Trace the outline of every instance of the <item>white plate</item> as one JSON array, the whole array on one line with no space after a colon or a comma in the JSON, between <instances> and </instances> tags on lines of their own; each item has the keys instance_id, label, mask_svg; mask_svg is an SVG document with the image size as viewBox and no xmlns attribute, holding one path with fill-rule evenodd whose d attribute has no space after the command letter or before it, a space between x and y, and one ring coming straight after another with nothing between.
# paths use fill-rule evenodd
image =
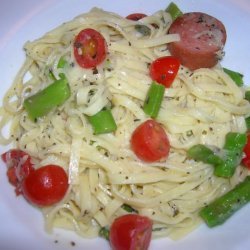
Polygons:
<instances>
[{"instance_id":1,"label":"white plate","mask_svg":"<svg viewBox=\"0 0 250 250\"><path fill-rule=\"evenodd\" d=\"M101 0L46 0L42 1L30 0L17 1L13 0L0 1L0 71L0 99L10 85L24 59L22 48L25 41L41 37L44 33L79 14L88 11L95 6L124 15L135 12L143 12L149 14L167 6L170 0L129 0L123 1ZM7 182L4 163L0 163L0 233L0 249L7 250L23 250L32 249L36 250L93 249L109 249L108 243L104 240L100 239L86 240L78 237L72 233L59 230L55 230L52 235L47 235L43 230L43 221L41 213L26 203L22 197L15 198L13 189ZM227 28L228 38L225 50L226 54L222 65L238 71L244 74L246 83L250 83L249 59L250 55L249 43L250 35L250 0L244 0L175 0L184 12L197 11L202 11L221 19ZM225 225L209 230L204 224L182 240L175 242L168 239L153 240L149 249L163 250L167 249L176 250L203 250L214 249L241 250L250 248L250 233L249 229L250 221L250 204L234 215ZM7 149L0 147L0 153Z\"/></svg>"}]
</instances>

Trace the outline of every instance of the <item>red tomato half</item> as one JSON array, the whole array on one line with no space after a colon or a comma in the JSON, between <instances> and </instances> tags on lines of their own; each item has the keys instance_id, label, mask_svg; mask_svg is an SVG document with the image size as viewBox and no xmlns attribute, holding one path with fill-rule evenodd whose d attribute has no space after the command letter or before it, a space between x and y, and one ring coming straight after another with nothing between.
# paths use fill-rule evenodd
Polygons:
<instances>
[{"instance_id":1,"label":"red tomato half","mask_svg":"<svg viewBox=\"0 0 250 250\"><path fill-rule=\"evenodd\" d=\"M82 68L94 68L105 60L107 52L107 45L105 40L101 33L93 29L88 28L83 30L76 36L74 44L74 55L77 62Z\"/></svg>"},{"instance_id":2,"label":"red tomato half","mask_svg":"<svg viewBox=\"0 0 250 250\"><path fill-rule=\"evenodd\" d=\"M135 21L137 21L147 16L146 14L140 13L134 13L129 15L125 18L127 19Z\"/></svg>"},{"instance_id":3,"label":"red tomato half","mask_svg":"<svg viewBox=\"0 0 250 250\"><path fill-rule=\"evenodd\" d=\"M147 15L142 13L134 13L129 15L125 18L133 21L137 21L145 17L147 17ZM151 24L156 28L158 28L158 25L156 24Z\"/></svg>"},{"instance_id":4,"label":"red tomato half","mask_svg":"<svg viewBox=\"0 0 250 250\"><path fill-rule=\"evenodd\" d=\"M116 218L110 228L110 243L113 250L147 250L149 246L151 238L152 232L152 222L149 218L135 214L129 214Z\"/></svg>"},{"instance_id":5,"label":"red tomato half","mask_svg":"<svg viewBox=\"0 0 250 250\"><path fill-rule=\"evenodd\" d=\"M23 192L23 196L30 202L35 205L40 206L49 206L54 204L60 201L64 196L68 188L68 178L66 173L62 167L54 165L47 165L37 169L33 172L29 174L23 182L22 188Z\"/></svg>"},{"instance_id":6,"label":"red tomato half","mask_svg":"<svg viewBox=\"0 0 250 250\"><path fill-rule=\"evenodd\" d=\"M242 160L242 164L250 170L250 134L248 134L247 137L247 143L244 148L243 151L245 154L245 155Z\"/></svg>"},{"instance_id":7,"label":"red tomato half","mask_svg":"<svg viewBox=\"0 0 250 250\"><path fill-rule=\"evenodd\" d=\"M15 191L17 195L21 194L22 193L21 188L22 181L33 171L34 171L33 165L31 162L31 157L25 152L21 150L15 149L11 149L1 155L2 160L5 162L8 168L7 173L8 178L10 183L14 186L15 186Z\"/></svg>"},{"instance_id":8,"label":"red tomato half","mask_svg":"<svg viewBox=\"0 0 250 250\"><path fill-rule=\"evenodd\" d=\"M144 161L149 162L155 162L167 157L169 153L170 148L170 144L167 135L164 130L161 126L160 124L153 120L148 120L139 126L138 126L133 133L131 139L131 145L132 149L137 156L139 158Z\"/></svg>"},{"instance_id":9,"label":"red tomato half","mask_svg":"<svg viewBox=\"0 0 250 250\"><path fill-rule=\"evenodd\" d=\"M164 85L166 88L170 87L176 76L178 72L180 65L180 61L176 58L172 56L165 56L157 59L151 63L149 71L150 71L150 77L157 82Z\"/></svg>"},{"instance_id":10,"label":"red tomato half","mask_svg":"<svg viewBox=\"0 0 250 250\"><path fill-rule=\"evenodd\" d=\"M6 152L1 155L2 160L6 163L10 163L8 162L14 159L16 160L21 158L22 157L26 155L28 155L28 154L21 150L17 149L12 149Z\"/></svg>"}]
</instances>

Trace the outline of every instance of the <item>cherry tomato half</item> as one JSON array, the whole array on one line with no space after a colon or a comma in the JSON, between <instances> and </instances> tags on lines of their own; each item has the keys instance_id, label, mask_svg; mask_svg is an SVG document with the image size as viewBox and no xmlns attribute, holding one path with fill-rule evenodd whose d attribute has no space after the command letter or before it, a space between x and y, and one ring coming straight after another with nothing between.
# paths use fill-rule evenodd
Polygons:
<instances>
[{"instance_id":1,"label":"cherry tomato half","mask_svg":"<svg viewBox=\"0 0 250 250\"><path fill-rule=\"evenodd\" d=\"M64 196L68 188L68 178L66 173L62 167L55 165L47 165L37 169L31 173L24 179L22 187L23 192L23 196L30 202L35 205L40 206L49 206L54 204L60 201Z\"/></svg>"},{"instance_id":2,"label":"cherry tomato half","mask_svg":"<svg viewBox=\"0 0 250 250\"><path fill-rule=\"evenodd\" d=\"M250 134L248 134L247 137L247 143L244 148L243 151L245 155L244 156L242 160L242 164L250 170Z\"/></svg>"},{"instance_id":3,"label":"cherry tomato half","mask_svg":"<svg viewBox=\"0 0 250 250\"><path fill-rule=\"evenodd\" d=\"M158 161L168 156L170 148L170 144L167 135L161 125L154 120L147 120L147 121L138 126L134 131L131 138L131 145L132 149L137 156L139 158L144 161L149 162L153 162Z\"/></svg>"},{"instance_id":4,"label":"cherry tomato half","mask_svg":"<svg viewBox=\"0 0 250 250\"><path fill-rule=\"evenodd\" d=\"M180 61L176 58L172 56L165 56L157 59L151 63L149 71L150 75L151 78L159 83L164 85L166 88L170 87L174 80L178 72L180 65Z\"/></svg>"},{"instance_id":5,"label":"cherry tomato half","mask_svg":"<svg viewBox=\"0 0 250 250\"><path fill-rule=\"evenodd\" d=\"M33 165L31 162L31 157L25 152L21 150L17 149L11 149L1 155L2 160L5 162L8 168L7 170L7 174L9 182L14 186L15 186L15 191L17 195L21 194L22 193L21 186L22 181L33 171L34 171Z\"/></svg>"},{"instance_id":6,"label":"cherry tomato half","mask_svg":"<svg viewBox=\"0 0 250 250\"><path fill-rule=\"evenodd\" d=\"M125 18L133 21L137 21L145 17L147 17L147 15L142 13L134 13L129 15ZM158 25L153 23L154 24L151 24L153 27L158 28Z\"/></svg>"},{"instance_id":7,"label":"cherry tomato half","mask_svg":"<svg viewBox=\"0 0 250 250\"><path fill-rule=\"evenodd\" d=\"M77 62L82 68L93 68L100 64L105 60L107 52L107 45L105 40L101 33L93 29L88 28L81 31L80 32L76 37L74 43L74 55Z\"/></svg>"},{"instance_id":8,"label":"cherry tomato half","mask_svg":"<svg viewBox=\"0 0 250 250\"><path fill-rule=\"evenodd\" d=\"M122 216L115 219L111 226L110 231L110 243L113 250L136 250L138 249L143 250L147 250L149 246L151 238L152 232L152 222L149 218L135 214L129 214Z\"/></svg>"},{"instance_id":9,"label":"cherry tomato half","mask_svg":"<svg viewBox=\"0 0 250 250\"><path fill-rule=\"evenodd\" d=\"M140 13L134 13L129 15L125 18L133 21L137 21L147 16L146 14Z\"/></svg>"}]
</instances>

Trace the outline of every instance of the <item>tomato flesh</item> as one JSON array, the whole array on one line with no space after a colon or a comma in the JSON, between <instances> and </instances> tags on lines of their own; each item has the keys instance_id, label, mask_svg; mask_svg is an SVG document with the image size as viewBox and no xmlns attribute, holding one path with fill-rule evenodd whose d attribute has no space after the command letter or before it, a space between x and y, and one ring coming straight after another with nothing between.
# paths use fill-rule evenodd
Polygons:
<instances>
[{"instance_id":1,"label":"tomato flesh","mask_svg":"<svg viewBox=\"0 0 250 250\"><path fill-rule=\"evenodd\" d=\"M9 181L15 188L16 195L20 195L22 192L21 188L22 182L30 173L34 171L33 165L31 162L31 157L25 152L21 150L17 149L12 149L0 155L2 159L6 164L8 169L7 170L7 176Z\"/></svg>"},{"instance_id":2,"label":"tomato flesh","mask_svg":"<svg viewBox=\"0 0 250 250\"><path fill-rule=\"evenodd\" d=\"M165 56L157 59L151 63L149 71L151 79L155 81L156 81L161 84L162 84L167 88L169 88L173 82L178 72L180 65L180 61L176 58L172 56Z\"/></svg>"},{"instance_id":3,"label":"tomato flesh","mask_svg":"<svg viewBox=\"0 0 250 250\"><path fill-rule=\"evenodd\" d=\"M147 16L146 14L140 13L133 13L129 15L125 18L133 21L137 21Z\"/></svg>"},{"instance_id":4,"label":"tomato flesh","mask_svg":"<svg viewBox=\"0 0 250 250\"><path fill-rule=\"evenodd\" d=\"M244 148L243 151L245 155L244 156L242 160L242 164L250 170L250 134L248 134L247 137L247 143Z\"/></svg>"},{"instance_id":5,"label":"tomato flesh","mask_svg":"<svg viewBox=\"0 0 250 250\"><path fill-rule=\"evenodd\" d=\"M122 216L115 219L111 226L110 231L110 243L113 250L147 250L149 246L151 238L152 232L152 222L149 218L135 214L129 214Z\"/></svg>"},{"instance_id":6,"label":"tomato flesh","mask_svg":"<svg viewBox=\"0 0 250 250\"><path fill-rule=\"evenodd\" d=\"M81 31L80 32L76 37L74 43L74 55L77 62L80 67L85 68L93 68L100 64L105 60L107 53L107 47L106 42L102 34L97 31L93 29L88 28Z\"/></svg>"},{"instance_id":7,"label":"tomato flesh","mask_svg":"<svg viewBox=\"0 0 250 250\"><path fill-rule=\"evenodd\" d=\"M147 121L138 126L134 131L131 138L131 147L133 151L136 155L137 157L146 162L155 162L167 157L169 153L170 148L170 144L166 133L159 123L158 123L154 120L147 120Z\"/></svg>"},{"instance_id":8,"label":"tomato flesh","mask_svg":"<svg viewBox=\"0 0 250 250\"><path fill-rule=\"evenodd\" d=\"M22 187L23 195L29 202L37 206L49 206L54 204L60 201L65 195L68 188L68 178L66 173L62 167L55 165L47 165L37 169L31 173L24 179Z\"/></svg>"}]
</instances>

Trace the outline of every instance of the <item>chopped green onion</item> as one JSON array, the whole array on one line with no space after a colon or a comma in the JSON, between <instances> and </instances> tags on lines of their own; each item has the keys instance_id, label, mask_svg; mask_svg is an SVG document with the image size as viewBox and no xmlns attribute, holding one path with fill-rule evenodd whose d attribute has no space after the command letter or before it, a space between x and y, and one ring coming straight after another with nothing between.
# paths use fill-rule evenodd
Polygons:
<instances>
[{"instance_id":1,"label":"chopped green onion","mask_svg":"<svg viewBox=\"0 0 250 250\"><path fill-rule=\"evenodd\" d=\"M226 68L223 68L224 72L230 76L233 81L234 81L236 85L240 87L243 86L244 82L243 84L243 75L241 73L230 70Z\"/></svg>"},{"instance_id":2,"label":"chopped green onion","mask_svg":"<svg viewBox=\"0 0 250 250\"><path fill-rule=\"evenodd\" d=\"M67 64L67 62L64 57L61 57L58 62L57 67L58 68L64 68Z\"/></svg>"},{"instance_id":3,"label":"chopped green onion","mask_svg":"<svg viewBox=\"0 0 250 250\"><path fill-rule=\"evenodd\" d=\"M30 119L34 121L38 118L43 116L50 112L51 110L57 106L62 105L70 96L70 89L67 78L66 78L64 74L60 74L60 79L55 81L47 87L34 95L29 97L25 99L23 105L27 112Z\"/></svg>"},{"instance_id":4,"label":"chopped green onion","mask_svg":"<svg viewBox=\"0 0 250 250\"><path fill-rule=\"evenodd\" d=\"M232 190L220 197L210 204L202 209L199 214L209 227L213 227L222 224L229 218L237 211L250 201L250 176L248 176L245 180L236 186Z\"/></svg>"},{"instance_id":5,"label":"chopped green onion","mask_svg":"<svg viewBox=\"0 0 250 250\"><path fill-rule=\"evenodd\" d=\"M150 28L145 25L141 25L137 24L136 26L135 24L135 29L144 36L148 36L152 33L151 32Z\"/></svg>"},{"instance_id":6,"label":"chopped green onion","mask_svg":"<svg viewBox=\"0 0 250 250\"><path fill-rule=\"evenodd\" d=\"M98 134L109 133L115 131L117 128L117 126L114 119L112 114L110 110L106 109L107 110L102 110L95 114L96 115L90 116L88 117L91 124L94 130L94 134Z\"/></svg>"},{"instance_id":7,"label":"chopped green onion","mask_svg":"<svg viewBox=\"0 0 250 250\"><path fill-rule=\"evenodd\" d=\"M245 118L246 126L248 131L250 131L250 117L246 117L248 118Z\"/></svg>"},{"instance_id":8,"label":"chopped green onion","mask_svg":"<svg viewBox=\"0 0 250 250\"><path fill-rule=\"evenodd\" d=\"M122 207L124 210L130 213L138 213L138 211L130 206L126 204L123 204Z\"/></svg>"},{"instance_id":9,"label":"chopped green onion","mask_svg":"<svg viewBox=\"0 0 250 250\"><path fill-rule=\"evenodd\" d=\"M250 91L246 91L245 94L245 99L249 101L250 101Z\"/></svg>"},{"instance_id":10,"label":"chopped green onion","mask_svg":"<svg viewBox=\"0 0 250 250\"><path fill-rule=\"evenodd\" d=\"M99 236L104 238L109 241L109 229L105 227L102 227L99 232Z\"/></svg>"},{"instance_id":11,"label":"chopped green onion","mask_svg":"<svg viewBox=\"0 0 250 250\"><path fill-rule=\"evenodd\" d=\"M169 13L174 21L177 17L178 17L184 14L182 12L177 5L175 3L171 2L168 6L165 11Z\"/></svg>"},{"instance_id":12,"label":"chopped green onion","mask_svg":"<svg viewBox=\"0 0 250 250\"><path fill-rule=\"evenodd\" d=\"M145 100L143 109L145 113L146 114L153 118L156 118L159 112L164 95L165 88L166 87L161 84L156 83L158 82L152 82L151 86L150 87Z\"/></svg>"}]
</instances>

